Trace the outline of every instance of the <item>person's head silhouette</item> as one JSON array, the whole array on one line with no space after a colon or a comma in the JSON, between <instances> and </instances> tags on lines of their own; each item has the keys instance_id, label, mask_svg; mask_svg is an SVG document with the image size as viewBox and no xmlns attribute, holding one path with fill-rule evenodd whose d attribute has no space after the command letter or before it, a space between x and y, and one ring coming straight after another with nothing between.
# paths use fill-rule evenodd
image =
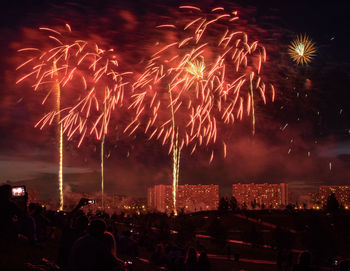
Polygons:
<instances>
[{"instance_id":1,"label":"person's head silhouette","mask_svg":"<svg viewBox=\"0 0 350 271\"><path fill-rule=\"evenodd\" d=\"M89 224L88 228L88 232L91 236L98 237L103 237L103 235L106 229L106 225L104 221L101 219L93 219Z\"/></svg>"}]
</instances>

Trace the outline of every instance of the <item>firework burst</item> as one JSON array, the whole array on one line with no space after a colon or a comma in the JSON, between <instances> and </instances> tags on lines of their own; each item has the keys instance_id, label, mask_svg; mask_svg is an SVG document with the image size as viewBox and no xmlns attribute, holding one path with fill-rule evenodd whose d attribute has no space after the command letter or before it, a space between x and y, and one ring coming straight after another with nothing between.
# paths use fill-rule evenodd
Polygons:
<instances>
[{"instance_id":1,"label":"firework burst","mask_svg":"<svg viewBox=\"0 0 350 271\"><path fill-rule=\"evenodd\" d=\"M24 52L29 55L27 60L17 67L17 70L25 70L26 72L16 83L31 79L35 82L32 86L35 91L47 91L41 103L43 104L48 100L51 94L56 94L56 107L41 118L35 125L41 129L50 124L56 119L59 127L60 157L59 185L60 191L60 209L63 209L62 150L63 141L62 136L64 132L70 140L76 134L80 134L79 147L86 135L95 134L96 138L101 141L101 189L103 198L103 158L104 154L103 147L105 138L107 134L112 112L118 106L122 105L124 94L124 86L128 83L123 81L123 76L129 73L119 73L117 57L112 49L108 50L102 49L94 42L76 39L72 33L70 26L66 25L63 31L43 27L38 29L48 33L47 38L52 42L45 49L33 48L20 49L19 52Z\"/></svg>"},{"instance_id":2,"label":"firework burst","mask_svg":"<svg viewBox=\"0 0 350 271\"><path fill-rule=\"evenodd\" d=\"M204 14L199 8L191 6L181 6L181 10L188 13L175 25L164 24L157 27L162 40L154 47L154 52L144 72L133 85L134 93L134 100L130 107L136 109L136 117L125 130L130 130L130 135L140 126L150 139L156 138L164 145L168 145L169 153L173 151L174 163L179 167L179 153L184 146L189 147L192 154L199 146L207 146L211 143L215 143L218 136L217 126L219 122L229 125L233 124L236 119L242 119L244 114L252 115L253 134L255 130L254 99L260 97L265 104L269 96L273 100L275 95L273 86L264 84L261 73L262 65L266 60L266 50L257 40L249 42L247 34L236 29L234 22L238 20L237 12L227 12L222 8L215 8L208 14ZM213 160L214 152L212 150L209 162ZM173 187L176 187L177 179L174 177ZM226 145L223 141L224 154L226 154ZM178 177L178 169L172 175ZM253 95L256 91L260 95ZM171 38L171 42L165 41Z\"/></svg>"},{"instance_id":3,"label":"firework burst","mask_svg":"<svg viewBox=\"0 0 350 271\"><path fill-rule=\"evenodd\" d=\"M289 46L289 53L293 61L294 61L298 64L302 64L302 65L310 63L313 58L316 54L316 49L315 45L310 38L305 35L300 35L294 40L293 40Z\"/></svg>"}]
</instances>

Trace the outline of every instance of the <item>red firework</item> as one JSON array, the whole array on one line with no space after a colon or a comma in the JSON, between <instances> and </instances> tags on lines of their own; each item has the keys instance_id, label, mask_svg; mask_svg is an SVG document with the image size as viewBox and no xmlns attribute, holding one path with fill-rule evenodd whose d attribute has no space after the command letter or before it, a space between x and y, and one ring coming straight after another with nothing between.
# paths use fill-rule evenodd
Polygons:
<instances>
[{"instance_id":1,"label":"red firework","mask_svg":"<svg viewBox=\"0 0 350 271\"><path fill-rule=\"evenodd\" d=\"M160 140L163 145L168 144L170 153L178 137L180 150L183 146L191 146L193 154L197 146L206 145L216 142L218 134L217 126L219 121L230 126L237 119L242 119L244 114L248 115L252 114L253 128L253 134L255 129L254 100L260 97L265 104L268 98L274 100L275 94L274 88L271 84L267 86L263 81L261 73L263 64L266 60L266 49L256 40L250 41L246 33L236 28L235 24L238 19L237 12L227 12L221 7L215 8L205 15L199 8L191 6L180 6L181 10L187 12L187 16L180 16L181 20L175 24L166 24L157 26L157 30L161 31L163 39L167 42L161 41L156 44L154 53L148 63L143 73L133 85L134 92L133 101L129 108L136 109L136 116L126 129L131 134L140 127L144 127L144 132L149 135L149 139L154 137ZM223 141L224 152L226 156L226 145ZM210 159L213 159L213 151Z\"/></svg>"}]
</instances>

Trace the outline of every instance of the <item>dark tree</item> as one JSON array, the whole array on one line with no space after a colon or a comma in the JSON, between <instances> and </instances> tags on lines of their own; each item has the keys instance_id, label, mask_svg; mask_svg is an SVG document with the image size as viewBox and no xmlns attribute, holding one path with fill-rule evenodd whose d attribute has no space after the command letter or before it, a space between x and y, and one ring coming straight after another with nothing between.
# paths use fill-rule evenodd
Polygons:
<instances>
[{"instance_id":1,"label":"dark tree","mask_svg":"<svg viewBox=\"0 0 350 271\"><path fill-rule=\"evenodd\" d=\"M253 210L254 209L257 207L257 203L255 199L251 202L251 206Z\"/></svg>"},{"instance_id":2,"label":"dark tree","mask_svg":"<svg viewBox=\"0 0 350 271\"><path fill-rule=\"evenodd\" d=\"M295 205L294 207L294 205L289 203L285 208L288 212L293 212L294 210Z\"/></svg>"},{"instance_id":3,"label":"dark tree","mask_svg":"<svg viewBox=\"0 0 350 271\"><path fill-rule=\"evenodd\" d=\"M184 208L181 208L179 212L178 211L178 216L183 216L185 213Z\"/></svg>"},{"instance_id":4,"label":"dark tree","mask_svg":"<svg viewBox=\"0 0 350 271\"><path fill-rule=\"evenodd\" d=\"M238 203L235 197L232 196L229 203L229 206L232 211L237 211L238 209Z\"/></svg>"},{"instance_id":5,"label":"dark tree","mask_svg":"<svg viewBox=\"0 0 350 271\"><path fill-rule=\"evenodd\" d=\"M337 211L339 208L339 203L337 199L336 198L334 193L333 193L328 197L326 205L326 210L332 212Z\"/></svg>"},{"instance_id":6,"label":"dark tree","mask_svg":"<svg viewBox=\"0 0 350 271\"><path fill-rule=\"evenodd\" d=\"M227 211L229 206L228 199L225 197L221 197L223 198L220 198L218 209L220 211Z\"/></svg>"}]
</instances>

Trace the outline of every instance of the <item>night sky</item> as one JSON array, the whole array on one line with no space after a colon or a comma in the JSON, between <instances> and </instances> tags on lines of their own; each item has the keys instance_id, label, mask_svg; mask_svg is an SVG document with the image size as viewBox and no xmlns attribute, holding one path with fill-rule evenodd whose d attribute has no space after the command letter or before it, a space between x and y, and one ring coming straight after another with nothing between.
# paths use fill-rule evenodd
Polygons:
<instances>
[{"instance_id":1,"label":"night sky","mask_svg":"<svg viewBox=\"0 0 350 271\"><path fill-rule=\"evenodd\" d=\"M38 26L56 27L69 23L76 34L90 40L98 40L101 45L117 49L125 70L134 70L136 77L141 71L152 44L160 36L154 32L155 26L174 20L178 15L177 7L182 4L194 4L207 11L219 4L229 10L237 10L247 32L266 46L268 59L264 72L266 79L274 84L277 92L276 101L265 106L261 102L256 104L256 136L251 136L251 122L249 118L225 128L219 138L225 138L228 156L224 160L217 145L210 146L219 153L209 165L210 152L208 148L203 148L191 155L189 150L183 150L180 165L180 184L220 184L223 193L229 194L232 182L267 182L287 182L298 194L315 190L321 184L350 184L350 97L349 93L350 75L348 23L346 18L350 5L344 1L335 1L327 4L321 1L216 1L183 2L179 1L111 1L6 1L1 12L0 25L1 52L0 91L0 183L8 181L38 189L42 198L57 197L57 172L56 129L52 126L39 130L33 126L47 110L41 103L42 97L31 89L28 83L14 84L21 74L15 69L23 60L16 50L32 45L38 45ZM172 157L156 140L148 141L139 131L135 136L127 137L122 132L130 113L126 111L116 116L106 140L105 173L106 191L145 197L147 187L156 184L171 184ZM99 142L88 136L81 147L77 148L77 138L64 143L64 190L90 192L99 190ZM288 54L288 44L299 33L307 34L316 43L317 55L308 66L299 66L293 63Z\"/></svg>"}]
</instances>

